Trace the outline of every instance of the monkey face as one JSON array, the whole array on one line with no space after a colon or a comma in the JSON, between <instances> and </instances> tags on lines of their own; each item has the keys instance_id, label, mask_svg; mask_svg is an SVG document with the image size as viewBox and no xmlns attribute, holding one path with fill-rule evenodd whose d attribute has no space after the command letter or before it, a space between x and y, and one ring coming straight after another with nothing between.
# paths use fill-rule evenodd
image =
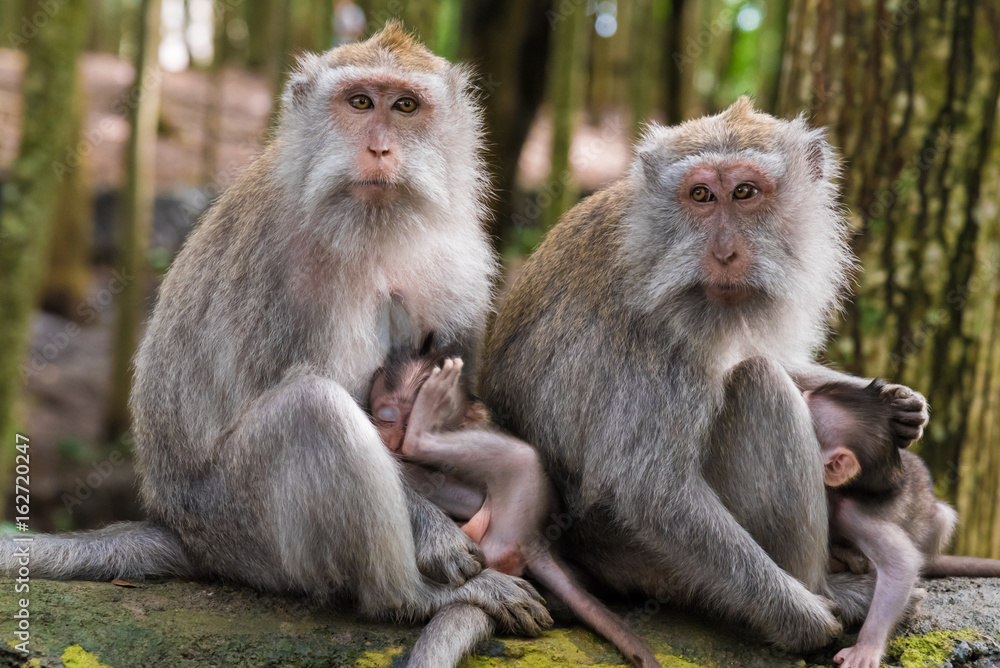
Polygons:
<instances>
[{"instance_id":1,"label":"monkey face","mask_svg":"<svg viewBox=\"0 0 1000 668\"><path fill-rule=\"evenodd\" d=\"M358 200L371 203L395 200L407 182L406 169L413 147L434 119L434 105L428 92L410 80L383 74L347 79L340 84L331 97L330 118L338 133L351 140L353 154L353 172L349 178L349 189Z\"/></svg>"},{"instance_id":2,"label":"monkey face","mask_svg":"<svg viewBox=\"0 0 1000 668\"><path fill-rule=\"evenodd\" d=\"M822 130L809 129L801 117L787 122L756 111L748 98L742 98L724 112L671 127L650 126L640 144L628 179L629 203L623 214L620 264L629 270L632 304L688 338L724 343L752 331L754 349L797 352L814 349L822 340L830 313L836 308L854 267L847 241L847 221L837 199L838 164Z\"/></svg>"},{"instance_id":3,"label":"monkey face","mask_svg":"<svg viewBox=\"0 0 1000 668\"><path fill-rule=\"evenodd\" d=\"M407 363L398 378L394 376L390 383L384 368L375 373L369 397L370 409L372 420L385 446L392 452L399 452L403 442L413 406L420 388L429 376L434 366L418 362Z\"/></svg>"},{"instance_id":4,"label":"monkey face","mask_svg":"<svg viewBox=\"0 0 1000 668\"><path fill-rule=\"evenodd\" d=\"M377 211L398 205L449 201L449 191L470 174L469 167L479 164L478 148L479 126L475 118L475 104L469 95L468 74L403 36L388 34L382 38L359 45L346 45L322 56L304 55L298 63L299 70L293 73L283 99L284 110L279 131L289 164L302 163L302 172L285 176L294 188L302 188L318 202L335 201ZM474 190L480 186L475 178L469 183Z\"/></svg>"},{"instance_id":5,"label":"monkey face","mask_svg":"<svg viewBox=\"0 0 1000 668\"><path fill-rule=\"evenodd\" d=\"M754 222L762 210L766 210L775 194L775 182L769 172L758 163L747 159L733 158L701 162L690 168L680 181L676 193L679 205L692 220L706 240L700 259L704 279L702 287L707 298L720 304L735 304L752 297L756 287L750 279L755 259L753 246L749 237Z\"/></svg>"}]
</instances>

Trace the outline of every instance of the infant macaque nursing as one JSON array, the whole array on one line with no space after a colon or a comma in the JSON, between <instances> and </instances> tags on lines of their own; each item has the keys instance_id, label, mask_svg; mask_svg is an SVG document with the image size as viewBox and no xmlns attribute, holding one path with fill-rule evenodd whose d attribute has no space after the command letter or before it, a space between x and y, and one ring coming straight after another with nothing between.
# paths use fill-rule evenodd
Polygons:
<instances>
[{"instance_id":1,"label":"infant macaque nursing","mask_svg":"<svg viewBox=\"0 0 1000 668\"><path fill-rule=\"evenodd\" d=\"M462 360L441 355L434 357L394 352L374 376L369 401L373 421L385 445L403 459L404 471L427 497L463 525L464 532L482 546L487 566L514 576L526 571L561 598L586 623L614 643L634 665L646 668L660 665L648 645L616 615L579 585L554 554L543 534L544 523L555 506L555 494L533 447L491 427L485 407L472 397L462 378Z\"/></svg>"},{"instance_id":2,"label":"infant macaque nursing","mask_svg":"<svg viewBox=\"0 0 1000 668\"><path fill-rule=\"evenodd\" d=\"M804 393L821 447L830 511L831 567L863 574L874 568L878 574L873 600L855 646L842 649L833 660L846 668L878 668L889 634L902 614L920 575L1000 576L1000 561L940 555L950 540L957 516L953 508L935 498L929 470L919 457L902 448L913 440L912 412L906 404L916 400L911 396L894 396L879 379L865 387L848 383L831 383Z\"/></svg>"}]
</instances>

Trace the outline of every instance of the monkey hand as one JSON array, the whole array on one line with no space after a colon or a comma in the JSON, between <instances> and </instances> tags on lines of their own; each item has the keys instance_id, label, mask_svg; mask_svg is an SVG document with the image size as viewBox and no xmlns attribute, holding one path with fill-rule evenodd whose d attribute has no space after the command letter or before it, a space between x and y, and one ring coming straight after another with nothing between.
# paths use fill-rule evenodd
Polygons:
<instances>
[{"instance_id":1,"label":"monkey hand","mask_svg":"<svg viewBox=\"0 0 1000 668\"><path fill-rule=\"evenodd\" d=\"M464 413L462 390L459 383L463 366L462 360L458 358L446 359L441 368L435 368L420 389L412 408L403 442L400 451L404 456L418 456L421 440L426 434L440 432L451 422Z\"/></svg>"},{"instance_id":2,"label":"monkey hand","mask_svg":"<svg viewBox=\"0 0 1000 668\"><path fill-rule=\"evenodd\" d=\"M919 393L903 385L891 384L883 384L879 390L879 401L891 409L891 427L898 446L904 448L920 438L929 418L929 408L926 399Z\"/></svg>"},{"instance_id":3,"label":"monkey hand","mask_svg":"<svg viewBox=\"0 0 1000 668\"><path fill-rule=\"evenodd\" d=\"M436 582L452 587L461 586L480 573L485 566L486 560L481 547L460 530L452 524L453 530L441 530L427 533L417 544L416 558L418 569L424 576Z\"/></svg>"},{"instance_id":4,"label":"monkey hand","mask_svg":"<svg viewBox=\"0 0 1000 668\"><path fill-rule=\"evenodd\" d=\"M469 597L465 601L481 608L495 619L499 632L515 635L534 637L539 635L542 630L552 625L552 619L545 606L544 600L530 583L520 578L509 576L491 569L485 569L462 588L462 592Z\"/></svg>"},{"instance_id":5,"label":"monkey hand","mask_svg":"<svg viewBox=\"0 0 1000 668\"><path fill-rule=\"evenodd\" d=\"M838 664L843 668L879 668L882 652L880 647L859 644L852 647L845 648L836 654L833 661Z\"/></svg>"}]
</instances>

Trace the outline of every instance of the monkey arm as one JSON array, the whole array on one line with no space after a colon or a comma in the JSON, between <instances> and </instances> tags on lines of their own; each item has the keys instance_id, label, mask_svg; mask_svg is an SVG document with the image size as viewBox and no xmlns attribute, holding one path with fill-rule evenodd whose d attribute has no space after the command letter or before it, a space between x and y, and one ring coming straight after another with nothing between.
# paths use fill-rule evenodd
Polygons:
<instances>
[{"instance_id":1,"label":"monkey arm","mask_svg":"<svg viewBox=\"0 0 1000 668\"><path fill-rule=\"evenodd\" d=\"M829 383L843 383L860 388L866 387L872 379L863 378L833 369L817 363L788 366L786 370L800 391L812 390Z\"/></svg>"},{"instance_id":2,"label":"monkey arm","mask_svg":"<svg viewBox=\"0 0 1000 668\"><path fill-rule=\"evenodd\" d=\"M464 533L445 512L403 480L414 538L417 567L423 575L437 582L454 587L461 585L479 573L486 564L483 550Z\"/></svg>"},{"instance_id":3,"label":"monkey arm","mask_svg":"<svg viewBox=\"0 0 1000 668\"><path fill-rule=\"evenodd\" d=\"M922 432L929 419L929 407L923 395L901 384L881 383L876 387L877 399L872 399L885 407L887 418L900 446L905 447L922 436ZM792 368L787 370L794 383L801 392L807 392L828 384L842 384L864 392L872 383L872 379L858 377L817 364L810 364Z\"/></svg>"},{"instance_id":4,"label":"monkey arm","mask_svg":"<svg viewBox=\"0 0 1000 668\"><path fill-rule=\"evenodd\" d=\"M897 523L877 518L863 511L855 501L845 500L841 503L835 522L838 532L856 545L871 561L877 572L875 593L866 619L859 634L857 644L838 653L837 658L843 660L843 667L877 667L890 633L905 609L919 575L923 562L922 554L906 533Z\"/></svg>"}]
</instances>

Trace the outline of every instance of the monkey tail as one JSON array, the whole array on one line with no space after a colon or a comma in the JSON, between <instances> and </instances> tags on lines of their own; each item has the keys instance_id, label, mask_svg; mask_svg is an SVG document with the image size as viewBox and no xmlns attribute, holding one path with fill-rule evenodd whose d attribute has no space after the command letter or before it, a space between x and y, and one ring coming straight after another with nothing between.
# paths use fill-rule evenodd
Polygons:
<instances>
[{"instance_id":1,"label":"monkey tail","mask_svg":"<svg viewBox=\"0 0 1000 668\"><path fill-rule=\"evenodd\" d=\"M1000 577L1000 560L994 559L946 555L936 555L927 562L922 570L922 574L926 577L945 577L949 576L966 577Z\"/></svg>"},{"instance_id":2,"label":"monkey tail","mask_svg":"<svg viewBox=\"0 0 1000 668\"><path fill-rule=\"evenodd\" d=\"M495 631L495 622L485 611L474 605L466 603L455 603L444 607L435 614L419 637L412 650L406 668L443 668L457 665L460 660L472 652L476 645L492 636Z\"/></svg>"},{"instance_id":3,"label":"monkey tail","mask_svg":"<svg viewBox=\"0 0 1000 668\"><path fill-rule=\"evenodd\" d=\"M145 522L123 522L110 525L98 530L57 535L35 534L5 534L0 537L0 573L6 576L16 576L25 567L32 578L68 580L73 579L103 581L168 575L193 577L197 574L177 534L165 527Z\"/></svg>"},{"instance_id":4,"label":"monkey tail","mask_svg":"<svg viewBox=\"0 0 1000 668\"><path fill-rule=\"evenodd\" d=\"M564 565L548 550L539 550L528 561L530 573L537 581L557 595L585 624L616 645L629 662L638 668L662 668L648 643L636 633L616 614L583 588L573 577Z\"/></svg>"}]
</instances>

